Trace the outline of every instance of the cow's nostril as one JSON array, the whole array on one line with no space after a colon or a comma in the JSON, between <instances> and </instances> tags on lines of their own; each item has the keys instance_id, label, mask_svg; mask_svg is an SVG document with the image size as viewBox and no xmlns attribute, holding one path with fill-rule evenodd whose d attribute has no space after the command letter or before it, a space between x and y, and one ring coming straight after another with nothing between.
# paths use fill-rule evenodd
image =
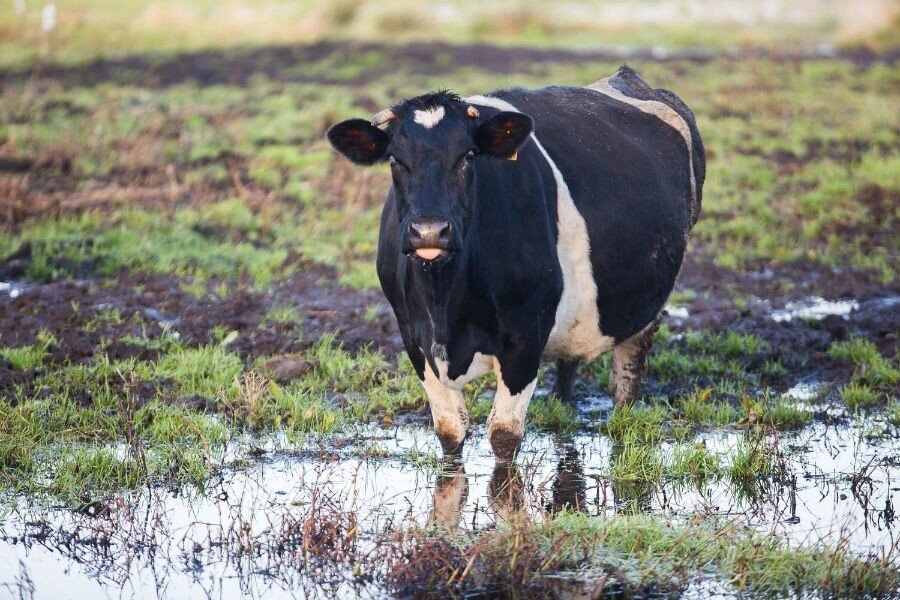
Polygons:
<instances>
[{"instance_id":1,"label":"cow's nostril","mask_svg":"<svg viewBox=\"0 0 900 600\"><path fill-rule=\"evenodd\" d=\"M451 231L451 223L445 219L429 218L410 221L408 228L411 241L424 247L433 247L444 244L449 240Z\"/></svg>"}]
</instances>

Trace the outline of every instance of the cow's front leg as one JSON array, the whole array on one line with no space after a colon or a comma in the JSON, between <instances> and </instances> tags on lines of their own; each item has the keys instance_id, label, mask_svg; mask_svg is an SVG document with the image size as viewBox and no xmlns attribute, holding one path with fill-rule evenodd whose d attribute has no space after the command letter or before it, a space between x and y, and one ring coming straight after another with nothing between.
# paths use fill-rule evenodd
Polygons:
<instances>
[{"instance_id":1,"label":"cow's front leg","mask_svg":"<svg viewBox=\"0 0 900 600\"><path fill-rule=\"evenodd\" d=\"M495 373L497 381L497 389L487 426L488 437L497 460L505 462L513 460L524 437L526 413L536 385L538 361L535 357L533 369L531 365L523 369L523 365L515 362L495 362ZM509 372L504 374L503 363Z\"/></svg>"},{"instance_id":2,"label":"cow's front leg","mask_svg":"<svg viewBox=\"0 0 900 600\"><path fill-rule=\"evenodd\" d=\"M462 392L444 385L435 374L427 362L424 371L424 379L423 383L430 405L435 431L440 441L445 457L454 457L459 455L468 431L469 419Z\"/></svg>"}]
</instances>

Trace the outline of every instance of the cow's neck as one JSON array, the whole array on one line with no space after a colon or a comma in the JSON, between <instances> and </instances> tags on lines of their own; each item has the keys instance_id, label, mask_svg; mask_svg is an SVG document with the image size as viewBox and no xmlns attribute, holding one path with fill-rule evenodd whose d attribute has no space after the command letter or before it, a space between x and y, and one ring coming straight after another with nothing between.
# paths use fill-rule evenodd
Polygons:
<instances>
[{"instance_id":1,"label":"cow's neck","mask_svg":"<svg viewBox=\"0 0 900 600\"><path fill-rule=\"evenodd\" d=\"M430 332L422 332L427 339L420 339L419 341L425 351L436 349L439 353L448 347L455 317L454 309L461 299L458 294L465 289L464 275L466 271L464 267L465 257L463 251L448 262L436 268L415 268L410 276L413 281L412 292L426 311Z\"/></svg>"}]
</instances>

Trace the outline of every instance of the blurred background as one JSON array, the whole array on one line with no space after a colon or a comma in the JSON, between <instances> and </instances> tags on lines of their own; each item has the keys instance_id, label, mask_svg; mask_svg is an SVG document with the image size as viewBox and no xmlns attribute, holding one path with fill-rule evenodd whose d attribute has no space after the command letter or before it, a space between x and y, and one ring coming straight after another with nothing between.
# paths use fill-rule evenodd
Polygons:
<instances>
[{"instance_id":1,"label":"blurred background","mask_svg":"<svg viewBox=\"0 0 900 600\"><path fill-rule=\"evenodd\" d=\"M500 44L599 48L658 47L660 52L674 48L730 48L773 45L805 48L861 45L876 49L898 44L898 2L888 0L739 0L728 2L709 0L616 0L545 2L531 0L484 2L469 0L412 3L395 0L276 1L192 0L185 1L89 0L46 2L38 0L5 0L0 6L0 65L35 58L41 51L52 52L55 59L66 61L138 51L181 50L223 46L307 43L325 39L410 41L485 42Z\"/></svg>"}]
</instances>

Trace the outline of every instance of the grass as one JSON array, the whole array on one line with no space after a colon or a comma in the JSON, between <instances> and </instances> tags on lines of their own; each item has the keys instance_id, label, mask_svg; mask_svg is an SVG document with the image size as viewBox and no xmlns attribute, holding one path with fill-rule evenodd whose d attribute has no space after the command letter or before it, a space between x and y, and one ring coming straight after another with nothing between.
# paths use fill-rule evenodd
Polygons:
<instances>
[{"instance_id":1,"label":"grass","mask_svg":"<svg viewBox=\"0 0 900 600\"><path fill-rule=\"evenodd\" d=\"M900 394L900 357L887 358L881 355L876 346L869 341L859 338L855 338L848 341L836 343L828 350L828 355L832 358L852 365L853 369L850 382L841 388L841 396L851 411L868 410L883 404L886 399Z\"/></svg>"},{"instance_id":2,"label":"grass","mask_svg":"<svg viewBox=\"0 0 900 600\"><path fill-rule=\"evenodd\" d=\"M666 409L661 406L653 406L641 407L630 405L618 405L614 409L607 422L602 426L605 433L615 442L625 442L634 441L642 443L655 443L661 441L664 436L664 424L666 417Z\"/></svg>"},{"instance_id":3,"label":"grass","mask_svg":"<svg viewBox=\"0 0 900 600\"><path fill-rule=\"evenodd\" d=\"M863 562L846 551L815 546L790 546L776 535L757 532L732 522L714 520L699 524L683 523L651 515L620 515L598 518L579 513L563 512L545 520L515 520L470 538L448 540L422 531L408 531L397 546L383 550L382 562L395 592L401 595L415 589L429 588L435 594L460 593L482 593L480 577L470 576L464 566L478 562L480 572L491 573L490 592L515 597L561 594L567 586L556 574L565 572L591 592L633 595L648 589L676 594L700 573L727 586L732 592L781 597L795 592L853 597L889 595L899 584L895 557Z\"/></svg>"},{"instance_id":4,"label":"grass","mask_svg":"<svg viewBox=\"0 0 900 600\"><path fill-rule=\"evenodd\" d=\"M529 405L528 413L526 421L526 427L535 428L542 431L562 433L576 431L580 425L577 410L570 404L552 395L534 399Z\"/></svg>"},{"instance_id":5,"label":"grass","mask_svg":"<svg viewBox=\"0 0 900 600\"><path fill-rule=\"evenodd\" d=\"M887 406L886 410L886 414L888 422L895 427L900 427L900 402L894 401Z\"/></svg>"},{"instance_id":6,"label":"grass","mask_svg":"<svg viewBox=\"0 0 900 600\"><path fill-rule=\"evenodd\" d=\"M857 383L850 383L841 388L841 397L847 405L848 409L854 412L871 408L879 403L880 399L880 394L865 384Z\"/></svg>"},{"instance_id":7,"label":"grass","mask_svg":"<svg viewBox=\"0 0 900 600\"><path fill-rule=\"evenodd\" d=\"M171 337L157 346L164 351L156 361L111 361L104 354L91 363L50 368L12 399L0 399L0 487L47 492L73 499L92 489L109 490L153 483L201 484L210 475L210 465L218 463L225 448L247 430L261 434L282 430L293 443L302 444L310 436L323 436L333 433L349 419L363 421L422 406L423 394L409 364L401 373L387 369L379 353L364 351L352 356L335 344L332 337L324 337L303 356L317 366L308 377L282 386L263 376L222 345L187 346ZM340 407L330 395L358 393L356 400ZM116 450L122 445L139 449L143 462ZM199 401L209 412L200 412L191 404Z\"/></svg>"},{"instance_id":8,"label":"grass","mask_svg":"<svg viewBox=\"0 0 900 600\"><path fill-rule=\"evenodd\" d=\"M739 411L728 403L715 401L712 388L705 388L677 398L674 403L674 407L678 414L690 423L707 426L719 427L736 423L740 417Z\"/></svg>"},{"instance_id":9,"label":"grass","mask_svg":"<svg viewBox=\"0 0 900 600\"><path fill-rule=\"evenodd\" d=\"M37 336L38 344L18 347L14 347L0 348L0 358L10 363L12 369L18 371L24 371L36 369L42 365L48 356L50 346L57 344L56 338L49 331L43 330Z\"/></svg>"},{"instance_id":10,"label":"grass","mask_svg":"<svg viewBox=\"0 0 900 600\"><path fill-rule=\"evenodd\" d=\"M585 63L546 63L538 71L503 75L475 68L414 78L399 68L367 86L364 101L345 92L352 78L332 69L333 83L280 83L262 78L251 86L182 84L149 91L133 84L69 88L28 96L11 90L0 98L3 135L20 156L64 156L71 164L68 177L78 186L52 218L27 219L13 234L0 235L0 248L12 250L27 241L34 245L29 277L38 280L60 279L89 266L107 272L121 268L177 273L200 295L209 279L247 277L261 287L293 273L292 253L337 267L344 284L377 288L372 265L380 206L389 176L381 169L354 169L331 153L321 133L340 118L371 114L371 98L377 105L448 83L464 94L506 85L582 84L616 69L616 61ZM884 99L897 93L896 75L883 64L860 69L845 61L804 61L795 66L781 62L716 60L677 70L650 61L638 66L649 82L677 90L697 112L711 156L706 196L716 201L707 205L695 234L700 256L730 269L800 260L868 269L882 282L895 278L896 215L892 208L900 184L897 180L896 129L886 125L897 121ZM742 334L731 332L714 339L685 340L703 355L692 366L660 352L653 366L665 376L686 367L701 375L736 372L740 357L758 351ZM50 198L35 193L28 201L29 213L49 204ZM380 62L390 62L385 50L375 50ZM852 233L857 226L866 228L866 236Z\"/></svg>"}]
</instances>

